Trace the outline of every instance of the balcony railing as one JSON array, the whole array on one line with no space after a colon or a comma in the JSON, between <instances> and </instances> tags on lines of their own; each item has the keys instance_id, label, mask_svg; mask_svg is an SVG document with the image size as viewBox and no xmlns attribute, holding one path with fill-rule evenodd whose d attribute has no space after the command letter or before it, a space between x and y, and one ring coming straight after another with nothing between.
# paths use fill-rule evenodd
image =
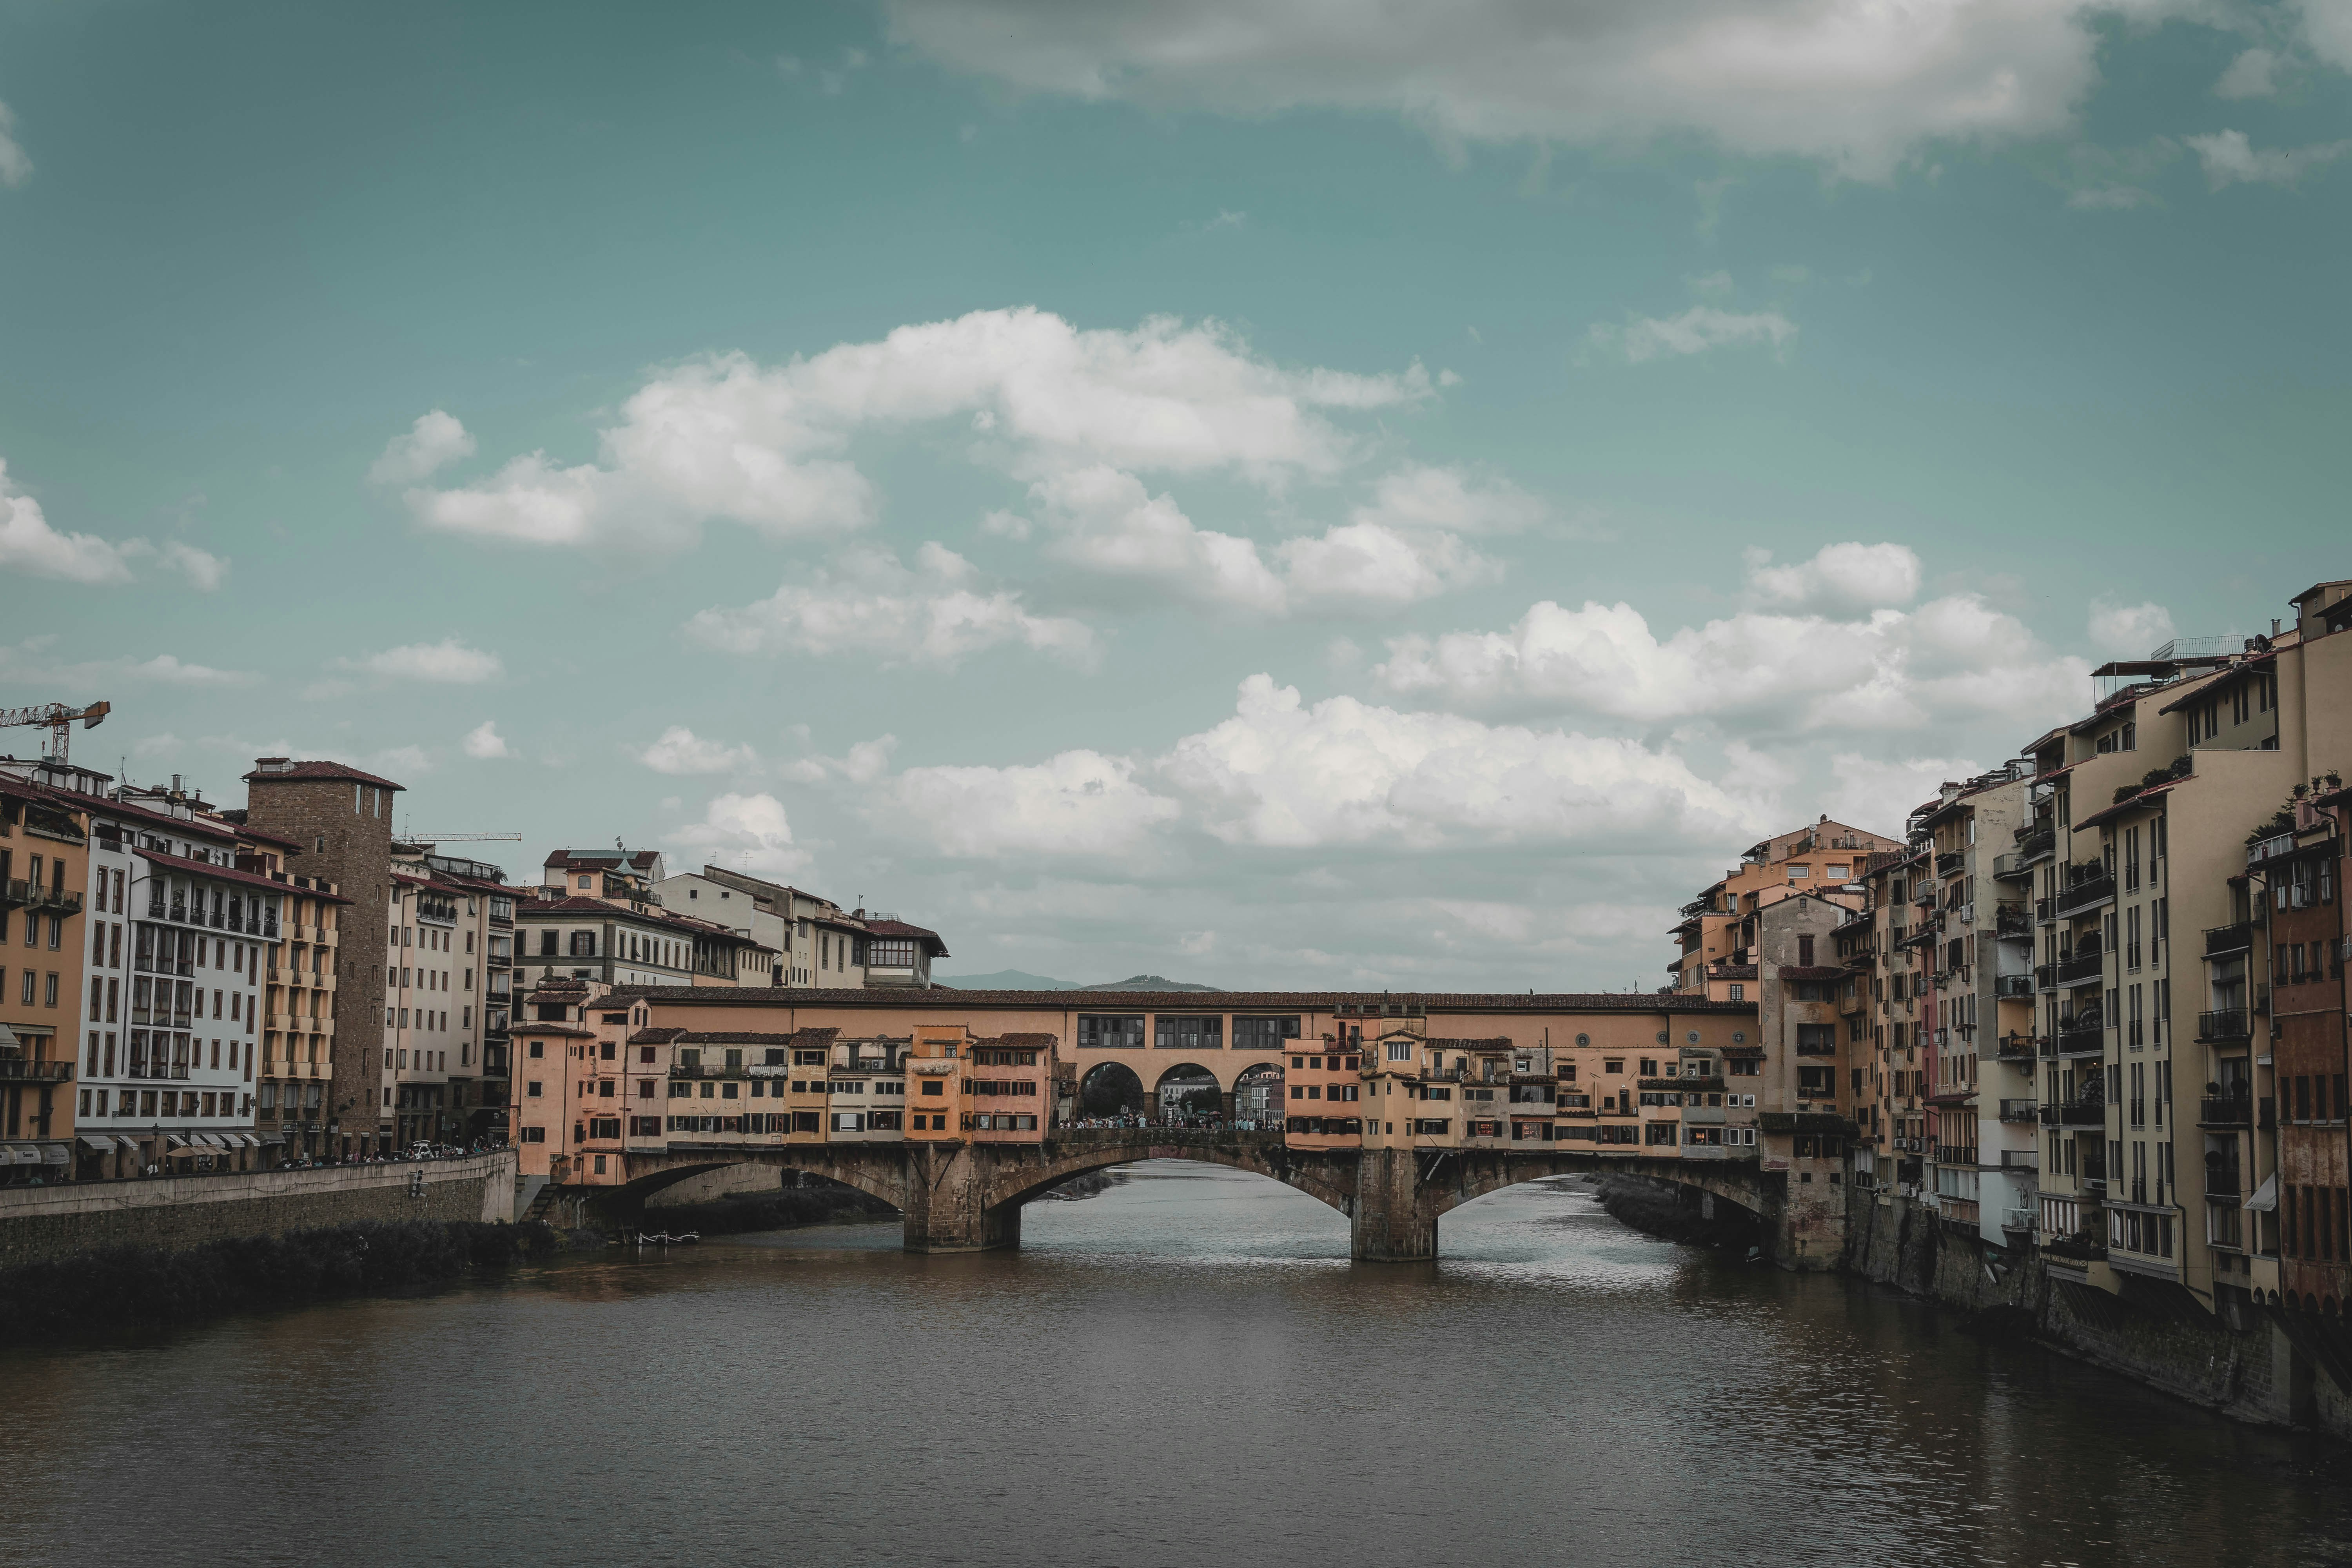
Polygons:
<instances>
[{"instance_id":1,"label":"balcony railing","mask_svg":"<svg viewBox=\"0 0 2352 1568\"><path fill-rule=\"evenodd\" d=\"M2242 1195L2241 1171L2233 1166L2207 1167L2204 1189L2207 1197L2236 1198Z\"/></svg>"},{"instance_id":2,"label":"balcony railing","mask_svg":"<svg viewBox=\"0 0 2352 1568\"><path fill-rule=\"evenodd\" d=\"M2035 991L2033 976L2024 974L1996 975L1995 982L1995 994L1999 999L2030 999Z\"/></svg>"},{"instance_id":3,"label":"balcony railing","mask_svg":"<svg viewBox=\"0 0 2352 1568\"><path fill-rule=\"evenodd\" d=\"M1937 856L1935 864L1937 877L1941 878L1955 875L1965 869L1966 853L1963 849L1940 853Z\"/></svg>"},{"instance_id":4,"label":"balcony railing","mask_svg":"<svg viewBox=\"0 0 2352 1568\"><path fill-rule=\"evenodd\" d=\"M2032 1036L2012 1033L1999 1037L1994 1041L1992 1053L1997 1059L2018 1064L2029 1064L2036 1058L2037 1039Z\"/></svg>"},{"instance_id":5,"label":"balcony railing","mask_svg":"<svg viewBox=\"0 0 2352 1568\"><path fill-rule=\"evenodd\" d=\"M71 1080L75 1063L65 1060L40 1060L12 1057L0 1058L0 1082L21 1083L64 1083Z\"/></svg>"},{"instance_id":6,"label":"balcony railing","mask_svg":"<svg viewBox=\"0 0 2352 1568\"><path fill-rule=\"evenodd\" d=\"M2033 923L2023 905L2001 905L1997 909L1995 921L1997 935L2005 938L2030 938Z\"/></svg>"},{"instance_id":7,"label":"balcony railing","mask_svg":"<svg viewBox=\"0 0 2352 1568\"><path fill-rule=\"evenodd\" d=\"M2021 862L2030 864L2054 853L2056 841L2054 828L2044 826L2028 827L2020 831L2017 837L2018 855Z\"/></svg>"},{"instance_id":8,"label":"balcony railing","mask_svg":"<svg viewBox=\"0 0 2352 1568\"><path fill-rule=\"evenodd\" d=\"M2092 1024L2070 1026L2063 1026L2058 1034L2053 1037L2051 1054L2059 1057L2081 1056L2100 1054L2104 1048L2104 1028L2100 1024Z\"/></svg>"},{"instance_id":9,"label":"balcony railing","mask_svg":"<svg viewBox=\"0 0 2352 1568\"><path fill-rule=\"evenodd\" d=\"M1939 1164L1975 1166L1978 1163L1978 1151L1972 1147L1938 1144L1935 1146L1935 1158Z\"/></svg>"},{"instance_id":10,"label":"balcony railing","mask_svg":"<svg viewBox=\"0 0 2352 1568\"><path fill-rule=\"evenodd\" d=\"M2063 986L2098 981L2104 973L2105 954L2095 945L2086 950L2079 949L2072 955L2057 962L2053 967L2053 978L2057 985Z\"/></svg>"},{"instance_id":11,"label":"balcony railing","mask_svg":"<svg viewBox=\"0 0 2352 1568\"><path fill-rule=\"evenodd\" d=\"M2201 1098L2200 1103L2199 1125L2210 1127L2245 1127L2252 1124L2252 1099L2246 1095L2217 1098Z\"/></svg>"},{"instance_id":12,"label":"balcony railing","mask_svg":"<svg viewBox=\"0 0 2352 1568\"><path fill-rule=\"evenodd\" d=\"M2240 922L2231 925L2206 929L2204 952L2208 958L2245 952L2251 951L2253 927L2251 922Z\"/></svg>"},{"instance_id":13,"label":"balcony railing","mask_svg":"<svg viewBox=\"0 0 2352 1568\"><path fill-rule=\"evenodd\" d=\"M2248 846L2246 852L2246 864L2250 868L2273 858L2291 853L2295 848L2295 834L2291 831L2265 838Z\"/></svg>"},{"instance_id":14,"label":"balcony railing","mask_svg":"<svg viewBox=\"0 0 2352 1568\"><path fill-rule=\"evenodd\" d=\"M2040 1120L2044 1126L2068 1128L2104 1128L2105 1124L2105 1106L2103 1099L2079 1099L2042 1105L2040 1109Z\"/></svg>"},{"instance_id":15,"label":"balcony railing","mask_svg":"<svg viewBox=\"0 0 2352 1568\"><path fill-rule=\"evenodd\" d=\"M2102 873L2080 880L2062 889L2055 897L2053 910L2056 917L2062 920L2096 908L2114 900L2116 884L2112 874Z\"/></svg>"},{"instance_id":16,"label":"balcony railing","mask_svg":"<svg viewBox=\"0 0 2352 1568\"><path fill-rule=\"evenodd\" d=\"M2037 1103L2031 1098L2018 1099L2003 1099L1999 1103L1998 1119L2005 1122L2034 1122L2037 1119Z\"/></svg>"},{"instance_id":17,"label":"balcony railing","mask_svg":"<svg viewBox=\"0 0 2352 1568\"><path fill-rule=\"evenodd\" d=\"M2200 1013L2198 1038L2200 1043L2231 1043L2247 1041L2251 1032L2251 1016L2245 1008L2228 1008Z\"/></svg>"}]
</instances>

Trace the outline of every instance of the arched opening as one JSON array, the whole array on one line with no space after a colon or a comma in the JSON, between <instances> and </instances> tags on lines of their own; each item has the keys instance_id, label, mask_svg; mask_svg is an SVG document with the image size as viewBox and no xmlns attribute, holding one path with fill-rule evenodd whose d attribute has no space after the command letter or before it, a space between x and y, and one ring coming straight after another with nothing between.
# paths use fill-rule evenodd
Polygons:
<instances>
[{"instance_id":1,"label":"arched opening","mask_svg":"<svg viewBox=\"0 0 2352 1568\"><path fill-rule=\"evenodd\" d=\"M1102 1062L1087 1071L1079 1082L1077 1112L1081 1128L1114 1125L1128 1118L1140 1119L1148 1114L1151 1099L1139 1075L1123 1062Z\"/></svg>"},{"instance_id":2,"label":"arched opening","mask_svg":"<svg viewBox=\"0 0 2352 1568\"><path fill-rule=\"evenodd\" d=\"M1221 1085L1212 1070L1191 1061L1172 1065L1160 1073L1153 1092L1153 1111L1160 1125L1189 1127L1208 1127L1222 1124L1226 1106Z\"/></svg>"},{"instance_id":3,"label":"arched opening","mask_svg":"<svg viewBox=\"0 0 2352 1568\"><path fill-rule=\"evenodd\" d=\"M1234 1126L1239 1131L1276 1131L1284 1127L1286 1115L1284 1064L1281 1059L1255 1064L1239 1074L1234 1082L1229 1113Z\"/></svg>"}]
</instances>

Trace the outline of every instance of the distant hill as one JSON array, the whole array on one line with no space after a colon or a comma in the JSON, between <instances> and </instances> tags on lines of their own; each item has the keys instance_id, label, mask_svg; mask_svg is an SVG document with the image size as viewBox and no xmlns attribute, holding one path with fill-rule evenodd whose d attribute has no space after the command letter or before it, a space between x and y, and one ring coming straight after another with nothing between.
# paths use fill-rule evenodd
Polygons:
<instances>
[{"instance_id":1,"label":"distant hill","mask_svg":"<svg viewBox=\"0 0 2352 1568\"><path fill-rule=\"evenodd\" d=\"M965 975L933 974L935 984L955 988L1034 990L1075 990L1087 988L1080 983L1069 982L1012 969L1007 969L987 973Z\"/></svg>"},{"instance_id":2,"label":"distant hill","mask_svg":"<svg viewBox=\"0 0 2352 1568\"><path fill-rule=\"evenodd\" d=\"M1223 988L1202 984L1172 981L1156 974L1138 974L1123 980L1098 984L1076 983L1010 969L980 974L963 975L934 974L935 984L955 988L1032 990L1127 990L1215 993Z\"/></svg>"},{"instance_id":3,"label":"distant hill","mask_svg":"<svg viewBox=\"0 0 2352 1568\"><path fill-rule=\"evenodd\" d=\"M1209 985L1172 981L1157 974L1138 974L1120 981L1097 984L1084 988L1095 990L1141 990L1145 991L1215 993L1223 989Z\"/></svg>"}]
</instances>

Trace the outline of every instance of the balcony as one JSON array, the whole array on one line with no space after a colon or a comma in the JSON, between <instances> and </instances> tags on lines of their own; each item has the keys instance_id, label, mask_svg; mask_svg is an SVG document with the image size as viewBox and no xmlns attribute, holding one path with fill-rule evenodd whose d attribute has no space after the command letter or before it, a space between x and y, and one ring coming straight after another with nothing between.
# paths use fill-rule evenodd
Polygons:
<instances>
[{"instance_id":1,"label":"balcony","mask_svg":"<svg viewBox=\"0 0 2352 1568\"><path fill-rule=\"evenodd\" d=\"M2053 924L2055 919L2053 900L2045 896L2035 899L2034 904L2034 919L2038 924Z\"/></svg>"},{"instance_id":2,"label":"balcony","mask_svg":"<svg viewBox=\"0 0 2352 1568\"><path fill-rule=\"evenodd\" d=\"M68 1060L39 1060L13 1057L0 1058L0 1083L34 1084L61 1084L72 1080L75 1064Z\"/></svg>"},{"instance_id":3,"label":"balcony","mask_svg":"<svg viewBox=\"0 0 2352 1568\"><path fill-rule=\"evenodd\" d=\"M2030 1000L2035 992L2034 979L2030 974L1998 974L1995 979L1995 994L1998 999Z\"/></svg>"},{"instance_id":4,"label":"balcony","mask_svg":"<svg viewBox=\"0 0 2352 1568\"><path fill-rule=\"evenodd\" d=\"M2103 1053L2105 1030L2102 1023L2095 1019L2077 1024L2062 1018L2060 1031L2051 1041L2051 1055L2061 1058L2099 1055Z\"/></svg>"},{"instance_id":5,"label":"balcony","mask_svg":"<svg viewBox=\"0 0 2352 1568\"><path fill-rule=\"evenodd\" d=\"M2263 839L2248 846L2246 852L2246 865L2250 869L2273 858L2292 853L2295 847L2295 833L2290 831Z\"/></svg>"},{"instance_id":6,"label":"balcony","mask_svg":"<svg viewBox=\"0 0 2352 1568\"><path fill-rule=\"evenodd\" d=\"M2105 1244L2092 1238L2091 1237L2053 1237L2043 1241L2042 1249L2045 1256L2063 1260L2082 1263L2104 1261L2107 1255Z\"/></svg>"},{"instance_id":7,"label":"balcony","mask_svg":"<svg viewBox=\"0 0 2352 1568\"><path fill-rule=\"evenodd\" d=\"M1936 874L1939 879L1958 875L1966 868L1966 850L1955 850L1940 853L1936 857L1935 865Z\"/></svg>"},{"instance_id":8,"label":"balcony","mask_svg":"<svg viewBox=\"0 0 2352 1568\"><path fill-rule=\"evenodd\" d=\"M1994 1041L1992 1054L1996 1059L2020 1066L2030 1066L2036 1058L2037 1041L2033 1036L2012 1033L1999 1037Z\"/></svg>"},{"instance_id":9,"label":"balcony","mask_svg":"<svg viewBox=\"0 0 2352 1568\"><path fill-rule=\"evenodd\" d=\"M2040 1106L2039 1113L2042 1124L2048 1127L2104 1130L2105 1123L2105 1107L2103 1098L2084 1098Z\"/></svg>"},{"instance_id":10,"label":"balcony","mask_svg":"<svg viewBox=\"0 0 2352 1568\"><path fill-rule=\"evenodd\" d=\"M2245 1008L2229 1008L2200 1013L2199 1016L2198 1039L2200 1043L2220 1044L2244 1044L2251 1038L2251 1016Z\"/></svg>"},{"instance_id":11,"label":"balcony","mask_svg":"<svg viewBox=\"0 0 2352 1568\"><path fill-rule=\"evenodd\" d=\"M2002 1230L2007 1234L2030 1237L2037 1227L2037 1215L2032 1208L2010 1207L2003 1210Z\"/></svg>"},{"instance_id":12,"label":"balcony","mask_svg":"<svg viewBox=\"0 0 2352 1568\"><path fill-rule=\"evenodd\" d=\"M2205 1176L2204 1190L2205 1195L2210 1198L2238 1199L2243 1195L2240 1168L2228 1165L2208 1166Z\"/></svg>"},{"instance_id":13,"label":"balcony","mask_svg":"<svg viewBox=\"0 0 2352 1568\"><path fill-rule=\"evenodd\" d=\"M2074 882L2055 895L2053 911L2057 919L2064 920L2088 912L2113 901L2116 895L2116 882L2112 874L2102 872Z\"/></svg>"},{"instance_id":14,"label":"balcony","mask_svg":"<svg viewBox=\"0 0 2352 1568\"><path fill-rule=\"evenodd\" d=\"M1938 1164L1974 1167L1978 1163L1978 1151L1972 1147L1937 1144L1934 1149L1934 1157Z\"/></svg>"},{"instance_id":15,"label":"balcony","mask_svg":"<svg viewBox=\"0 0 2352 1568\"><path fill-rule=\"evenodd\" d=\"M2240 922L2232 925L2207 929L2204 933L2204 957L2212 958L2244 953L2251 951L2253 929L2252 922Z\"/></svg>"},{"instance_id":16,"label":"balcony","mask_svg":"<svg viewBox=\"0 0 2352 1568\"><path fill-rule=\"evenodd\" d=\"M2026 827L2018 833L2016 840L2018 847L2017 855L2021 864L2029 865L2053 855L2056 843L2054 827L2047 825Z\"/></svg>"},{"instance_id":17,"label":"balcony","mask_svg":"<svg viewBox=\"0 0 2352 1568\"><path fill-rule=\"evenodd\" d=\"M2082 948L2051 966L2053 983L2061 988L2088 984L2095 984L2104 975L2105 953L2095 944Z\"/></svg>"},{"instance_id":18,"label":"balcony","mask_svg":"<svg viewBox=\"0 0 2352 1568\"><path fill-rule=\"evenodd\" d=\"M2020 880L2030 877L2030 869L2021 855L2011 853L1998 856L1993 859L1992 875L1995 880L2006 881Z\"/></svg>"},{"instance_id":19,"label":"balcony","mask_svg":"<svg viewBox=\"0 0 2352 1568\"><path fill-rule=\"evenodd\" d=\"M2200 1101L2199 1125L2204 1127L2225 1128L2244 1128L2252 1125L2253 1104L2251 1097L2233 1096L2219 1098L2202 1098Z\"/></svg>"},{"instance_id":20,"label":"balcony","mask_svg":"<svg viewBox=\"0 0 2352 1568\"><path fill-rule=\"evenodd\" d=\"M2038 1120L2036 1101L2030 1098L2019 1099L2004 1099L1999 1101L1998 1118L2004 1122L2033 1123Z\"/></svg>"},{"instance_id":21,"label":"balcony","mask_svg":"<svg viewBox=\"0 0 2352 1568\"><path fill-rule=\"evenodd\" d=\"M2023 905L2001 905L1997 908L1995 921L1996 934L2002 938L2030 939L2033 924Z\"/></svg>"}]
</instances>

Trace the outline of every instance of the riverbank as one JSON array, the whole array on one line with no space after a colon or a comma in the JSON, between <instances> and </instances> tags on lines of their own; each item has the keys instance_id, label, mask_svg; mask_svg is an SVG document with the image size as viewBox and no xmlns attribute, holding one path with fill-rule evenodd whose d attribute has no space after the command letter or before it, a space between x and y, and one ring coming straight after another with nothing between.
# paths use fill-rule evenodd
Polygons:
<instances>
[{"instance_id":1,"label":"riverbank","mask_svg":"<svg viewBox=\"0 0 2352 1568\"><path fill-rule=\"evenodd\" d=\"M537 1221L518 1225L476 1221L365 1221L272 1236L215 1239L178 1251L151 1247L116 1247L0 1270L0 1342L58 1338L89 1331L184 1326L232 1313L303 1305L348 1297L407 1294L551 1255L565 1245L557 1232Z\"/></svg>"},{"instance_id":2,"label":"riverbank","mask_svg":"<svg viewBox=\"0 0 2352 1568\"><path fill-rule=\"evenodd\" d=\"M861 1223L897 1216L898 1210L883 1200L840 1184L825 1184L733 1194L702 1203L649 1208L641 1229L646 1233L698 1234L707 1237L785 1229L835 1223Z\"/></svg>"},{"instance_id":3,"label":"riverbank","mask_svg":"<svg viewBox=\"0 0 2352 1568\"><path fill-rule=\"evenodd\" d=\"M1759 1228L1754 1217L1728 1203L1692 1203L1677 1187L1635 1176L1613 1173L1580 1179L1606 1213L1630 1227L1661 1238L1693 1245L1745 1251L1759 1245Z\"/></svg>"}]
</instances>

